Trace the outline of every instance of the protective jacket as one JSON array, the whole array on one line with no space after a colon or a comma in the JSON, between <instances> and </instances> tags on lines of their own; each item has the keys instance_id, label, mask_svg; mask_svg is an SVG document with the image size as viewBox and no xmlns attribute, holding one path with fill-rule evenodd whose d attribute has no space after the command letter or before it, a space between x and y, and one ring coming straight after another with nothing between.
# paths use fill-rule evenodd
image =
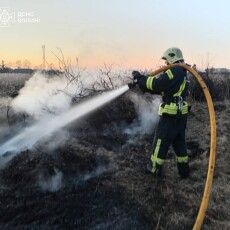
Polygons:
<instances>
[{"instance_id":1,"label":"protective jacket","mask_svg":"<svg viewBox=\"0 0 230 230\"><path fill-rule=\"evenodd\" d=\"M188 112L188 102L187 104L186 99L188 92L188 88L187 73L185 69L181 67L174 67L169 69L163 73L157 76L153 76L149 75L147 76L143 76L138 82L139 87L145 92L149 92L155 94L161 94L163 102L159 108L159 115L167 115L171 116L180 115L186 115Z\"/></svg>"}]
</instances>

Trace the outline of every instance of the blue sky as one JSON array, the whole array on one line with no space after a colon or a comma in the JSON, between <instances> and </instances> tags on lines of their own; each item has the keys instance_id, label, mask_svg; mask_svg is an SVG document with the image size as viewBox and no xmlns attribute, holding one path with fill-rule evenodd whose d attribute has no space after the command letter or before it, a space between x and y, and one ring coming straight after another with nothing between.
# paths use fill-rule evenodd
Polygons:
<instances>
[{"instance_id":1,"label":"blue sky","mask_svg":"<svg viewBox=\"0 0 230 230\"><path fill-rule=\"evenodd\" d=\"M37 23L15 23L7 27L0 27L1 37L0 51L3 59L9 62L27 59L34 65L39 65L42 61L41 48L42 44L46 45L48 62L56 64L56 60L51 51L57 52L56 47L60 47L65 55L71 58L78 57L82 65L88 67L99 67L104 63L133 68L137 67L144 68L150 68L161 64L160 57L163 51L171 46L176 46L182 49L186 60L190 63L196 63L202 67L208 64L218 67L230 67L230 12L230 2L226 0L215 1L211 0L195 1L171 0L77 0L34 0L30 1L22 0L1 0L0 7L8 7L16 13L20 11L33 12L41 21Z\"/></svg>"}]
</instances>

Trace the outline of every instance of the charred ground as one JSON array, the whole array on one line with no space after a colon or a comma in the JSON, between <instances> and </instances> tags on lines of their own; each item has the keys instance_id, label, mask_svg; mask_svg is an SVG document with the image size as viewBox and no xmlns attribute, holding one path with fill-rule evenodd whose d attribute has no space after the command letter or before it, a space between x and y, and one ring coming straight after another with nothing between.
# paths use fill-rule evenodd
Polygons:
<instances>
[{"instance_id":1,"label":"charred ground","mask_svg":"<svg viewBox=\"0 0 230 230\"><path fill-rule=\"evenodd\" d=\"M145 169L151 152L154 129L149 134L127 134L124 130L134 123L138 124L138 118L134 108L134 104L129 100L129 96L125 95L82 120L70 125L67 129L70 135L63 145L50 150L45 143L32 151L28 150L23 152L12 160L8 165L0 170L0 229L61 229L65 228L86 229L191 229L197 214L204 187L208 162L209 146L209 123L207 109L204 103L192 101L193 107L188 119L187 136L187 141L191 163L191 177L186 180L181 180L177 174L173 151L169 151L168 159L165 165L164 176L159 180L146 173ZM229 197L230 193L229 180L230 176L229 163L230 146L228 142L229 138L230 117L229 100L215 103L218 131L217 166L215 171L214 184L211 200L204 223L204 229L228 229L230 225Z\"/></svg>"}]
</instances>

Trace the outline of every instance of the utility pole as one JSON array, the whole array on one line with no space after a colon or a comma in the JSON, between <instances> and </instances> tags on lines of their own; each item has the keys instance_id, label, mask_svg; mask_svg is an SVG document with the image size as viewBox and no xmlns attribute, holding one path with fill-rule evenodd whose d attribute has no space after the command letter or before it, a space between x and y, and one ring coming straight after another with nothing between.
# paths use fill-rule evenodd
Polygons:
<instances>
[{"instance_id":1,"label":"utility pole","mask_svg":"<svg viewBox=\"0 0 230 230\"><path fill-rule=\"evenodd\" d=\"M44 71L46 68L46 63L45 50L45 45L42 45L43 61L43 66L42 67Z\"/></svg>"}]
</instances>

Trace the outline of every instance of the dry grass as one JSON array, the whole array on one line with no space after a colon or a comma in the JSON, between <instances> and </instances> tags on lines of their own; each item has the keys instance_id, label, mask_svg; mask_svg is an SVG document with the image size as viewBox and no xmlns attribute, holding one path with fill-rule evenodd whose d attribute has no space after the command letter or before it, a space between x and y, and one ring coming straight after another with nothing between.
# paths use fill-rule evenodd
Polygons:
<instances>
[{"instance_id":1,"label":"dry grass","mask_svg":"<svg viewBox=\"0 0 230 230\"><path fill-rule=\"evenodd\" d=\"M5 74L0 74L0 97L15 97L18 93L18 92L24 85L26 80L27 80L32 76L28 74L19 74L3 73Z\"/></svg>"}]
</instances>

